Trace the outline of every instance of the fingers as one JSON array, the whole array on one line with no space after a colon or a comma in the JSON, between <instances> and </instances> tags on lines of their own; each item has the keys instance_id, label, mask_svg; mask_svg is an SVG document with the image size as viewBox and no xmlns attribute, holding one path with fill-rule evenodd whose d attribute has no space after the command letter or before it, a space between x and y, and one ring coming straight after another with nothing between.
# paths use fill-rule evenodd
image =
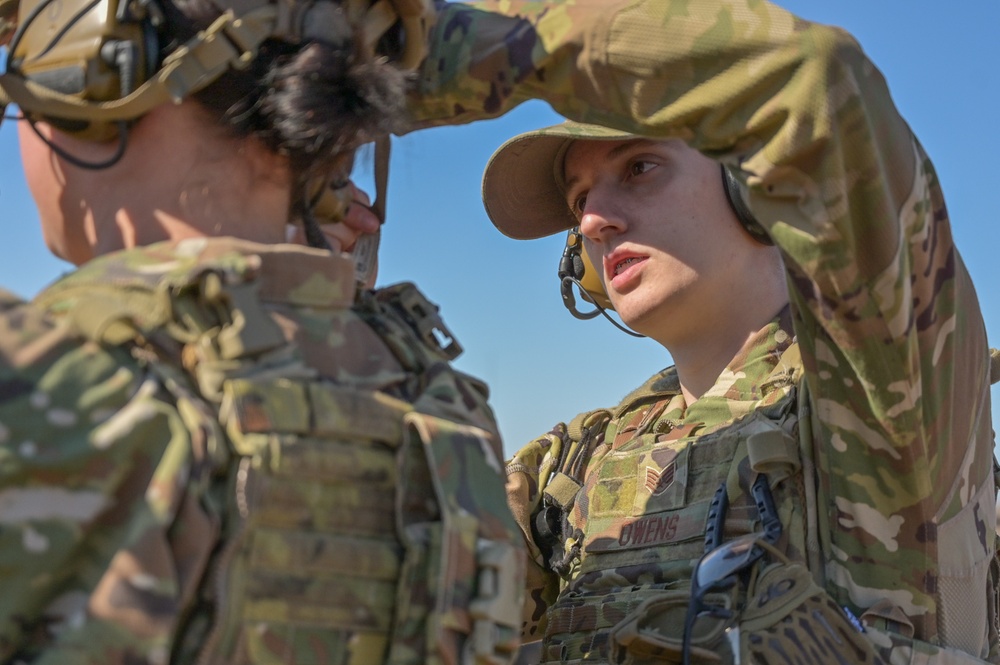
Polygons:
<instances>
[{"instance_id":1,"label":"fingers","mask_svg":"<svg viewBox=\"0 0 1000 665\"><path fill-rule=\"evenodd\" d=\"M353 197L352 203L347 210L342 223L326 224L322 225L322 229L328 237L332 236L338 240L343 251L351 251L356 241L361 235L377 233L380 227L380 221L370 208L370 197L352 182L350 186Z\"/></svg>"},{"instance_id":2,"label":"fingers","mask_svg":"<svg viewBox=\"0 0 1000 665\"><path fill-rule=\"evenodd\" d=\"M342 223L359 234L366 233L373 233L377 232L380 226L380 221L370 208L370 199L366 193L358 189L352 184L354 191L354 198L352 203L347 210Z\"/></svg>"},{"instance_id":3,"label":"fingers","mask_svg":"<svg viewBox=\"0 0 1000 665\"><path fill-rule=\"evenodd\" d=\"M321 230L335 252L349 252L353 249L358 238L363 235L377 233L380 227L380 221L370 208L370 198L367 193L360 189L353 182L349 185L352 198L352 203L347 209L343 219L337 222L324 223L323 218L317 219ZM289 241L303 244L307 243L300 226L296 226L289 236Z\"/></svg>"},{"instance_id":4,"label":"fingers","mask_svg":"<svg viewBox=\"0 0 1000 665\"><path fill-rule=\"evenodd\" d=\"M343 223L335 223L331 224L321 224L320 228L327 241L331 246L334 251L350 252L354 247L357 240L362 234L347 226Z\"/></svg>"},{"instance_id":5,"label":"fingers","mask_svg":"<svg viewBox=\"0 0 1000 665\"><path fill-rule=\"evenodd\" d=\"M320 225L320 229L323 233L330 247L330 251L336 253L340 253L344 251L342 238L335 234L327 233L331 227L343 225L337 224L328 224L326 225ZM286 228L286 241L290 243L305 245L309 244L305 236L303 228L299 225L288 224ZM356 242L356 237L349 241L353 243Z\"/></svg>"},{"instance_id":6,"label":"fingers","mask_svg":"<svg viewBox=\"0 0 1000 665\"><path fill-rule=\"evenodd\" d=\"M349 183L353 193L353 198L360 203L365 206L371 206L370 196L363 190L357 187L353 182Z\"/></svg>"}]
</instances>

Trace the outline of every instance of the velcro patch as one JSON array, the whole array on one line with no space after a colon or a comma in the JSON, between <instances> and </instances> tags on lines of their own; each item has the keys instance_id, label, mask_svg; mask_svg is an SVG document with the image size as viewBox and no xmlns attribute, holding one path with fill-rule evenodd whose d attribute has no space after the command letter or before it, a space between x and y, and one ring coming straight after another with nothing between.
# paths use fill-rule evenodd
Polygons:
<instances>
[{"instance_id":1,"label":"velcro patch","mask_svg":"<svg viewBox=\"0 0 1000 665\"><path fill-rule=\"evenodd\" d=\"M688 464L690 443L680 448L661 444L650 451L641 458L636 473L636 492L632 510L632 515L639 515L679 509L685 505L686 491L688 483Z\"/></svg>"},{"instance_id":2,"label":"velcro patch","mask_svg":"<svg viewBox=\"0 0 1000 665\"><path fill-rule=\"evenodd\" d=\"M588 552L610 552L652 547L674 542L679 542L703 536L709 505L709 501L702 501L682 509L638 517L597 520L592 520L589 532L597 537L589 538L583 547Z\"/></svg>"}]
</instances>

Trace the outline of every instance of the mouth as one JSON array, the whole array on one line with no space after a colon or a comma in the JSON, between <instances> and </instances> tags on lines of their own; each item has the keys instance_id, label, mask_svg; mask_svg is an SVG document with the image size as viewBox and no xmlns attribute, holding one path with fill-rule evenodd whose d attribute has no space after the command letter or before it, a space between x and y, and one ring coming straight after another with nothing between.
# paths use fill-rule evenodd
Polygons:
<instances>
[{"instance_id":1,"label":"mouth","mask_svg":"<svg viewBox=\"0 0 1000 665\"><path fill-rule=\"evenodd\" d=\"M613 251L605 257L604 262L605 273L611 281L625 273L638 264L642 263L650 257L643 254L623 249L618 249Z\"/></svg>"},{"instance_id":2,"label":"mouth","mask_svg":"<svg viewBox=\"0 0 1000 665\"><path fill-rule=\"evenodd\" d=\"M612 277L617 276L627 269L631 265L645 260L644 257L632 256L633 257L628 257L615 262L612 272Z\"/></svg>"}]
</instances>

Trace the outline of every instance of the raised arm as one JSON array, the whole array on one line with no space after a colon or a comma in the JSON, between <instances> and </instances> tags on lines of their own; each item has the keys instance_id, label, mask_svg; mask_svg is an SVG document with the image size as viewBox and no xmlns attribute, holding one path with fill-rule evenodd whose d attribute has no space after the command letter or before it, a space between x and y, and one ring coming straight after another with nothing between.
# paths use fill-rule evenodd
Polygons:
<instances>
[{"instance_id":1,"label":"raised arm","mask_svg":"<svg viewBox=\"0 0 1000 665\"><path fill-rule=\"evenodd\" d=\"M898 590L892 597L914 621L918 636L935 641L941 626L938 570L980 570L992 551L992 454L985 331L974 289L954 245L943 197L931 163L894 106L884 79L851 36L839 29L806 22L766 2L672 2L661 0L583 0L562 3L510 2L445 6L414 98L413 113L419 125L452 124L498 115L529 98L541 98L566 117L656 137L678 137L710 156L739 169L752 208L783 252L812 403L820 495L828 500L819 519L829 587L842 602L868 608L889 588ZM949 548L939 539L953 533L980 533L979 542ZM838 562L852 560L850 572Z\"/></svg>"}]
</instances>

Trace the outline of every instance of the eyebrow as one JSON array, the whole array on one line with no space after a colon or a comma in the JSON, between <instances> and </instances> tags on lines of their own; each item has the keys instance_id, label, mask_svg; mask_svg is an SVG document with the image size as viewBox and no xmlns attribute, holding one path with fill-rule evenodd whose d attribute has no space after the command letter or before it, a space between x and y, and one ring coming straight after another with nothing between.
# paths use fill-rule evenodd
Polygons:
<instances>
[{"instance_id":1,"label":"eyebrow","mask_svg":"<svg viewBox=\"0 0 1000 665\"><path fill-rule=\"evenodd\" d=\"M605 155L605 159L613 160L637 146L642 146L660 143L655 139L637 138L628 141L617 146L612 149ZM579 180L579 177L575 176L564 180L564 194L568 194ZM565 163L563 170L565 174Z\"/></svg>"}]
</instances>

